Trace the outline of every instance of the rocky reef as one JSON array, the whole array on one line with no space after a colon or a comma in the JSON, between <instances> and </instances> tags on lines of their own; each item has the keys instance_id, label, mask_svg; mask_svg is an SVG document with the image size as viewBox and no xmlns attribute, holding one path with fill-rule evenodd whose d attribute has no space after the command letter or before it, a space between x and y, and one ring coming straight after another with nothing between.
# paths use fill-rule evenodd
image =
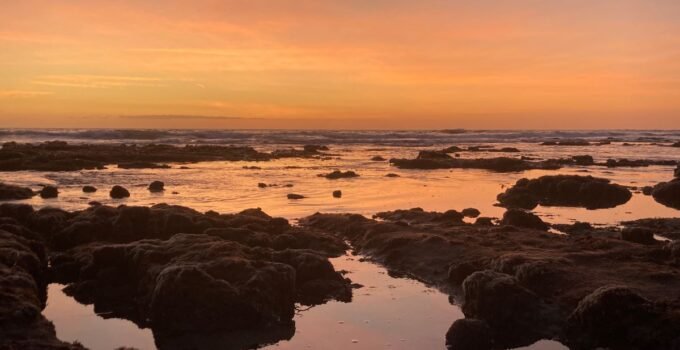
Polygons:
<instances>
[{"instance_id":1,"label":"rocky reef","mask_svg":"<svg viewBox=\"0 0 680 350\"><path fill-rule=\"evenodd\" d=\"M189 145L182 147L159 144L136 145L116 144L69 144L63 141L49 141L37 144L9 142L4 143L0 149L0 171L34 170L39 171L74 171L86 169L102 169L109 164L116 164L121 168L129 169L152 168L168 168L167 162L229 161L265 161L279 158L300 157L319 157L324 154L320 150L327 150L326 146L306 146L301 150L297 149L279 150L269 153L259 152L251 147L239 146Z\"/></svg>"},{"instance_id":2,"label":"rocky reef","mask_svg":"<svg viewBox=\"0 0 680 350\"><path fill-rule=\"evenodd\" d=\"M466 318L453 324L447 335L447 343L453 348L501 349L528 345L540 339L557 339L574 349L608 348L613 349L671 349L679 340L676 331L680 325L680 304L674 291L680 287L680 250L674 242L651 241L642 243L626 240L621 228L596 228L586 224L574 225L569 234L560 235L544 232L545 226L535 228L514 226L515 219L505 219L499 224L478 225L461 222L458 215L415 210L382 213L379 221L352 214L316 214L301 220L305 226L330 232L351 242L358 251L385 265L397 274L410 276L437 286L460 301Z\"/></svg>"},{"instance_id":3,"label":"rocky reef","mask_svg":"<svg viewBox=\"0 0 680 350\"><path fill-rule=\"evenodd\" d=\"M140 326L152 328L157 344L172 344L178 341L188 347L209 348L227 340L246 349L258 344L290 338L294 332L293 318L296 304L315 305L331 300L350 301L352 296L351 282L335 269L327 258L343 254L347 247L341 239L314 229L291 226L286 219L271 217L257 208L235 214L201 213L180 206L160 205L150 207L108 206L96 205L82 211L69 212L53 208L35 210L29 205L1 204L0 209L0 242L17 253L2 254L2 282L22 304L7 300L6 308L18 308L22 310L6 313L22 318L9 320L13 336L0 341L0 348L17 343L14 339L35 339L33 331L44 333L45 342L68 348L56 339L50 324L42 317L40 311L45 302L45 285L51 281L67 284L65 291L83 303L94 304L96 312L133 321Z\"/></svg>"},{"instance_id":4,"label":"rocky reef","mask_svg":"<svg viewBox=\"0 0 680 350\"><path fill-rule=\"evenodd\" d=\"M443 151L420 151L418 155L415 159L404 159L396 158L390 159L390 163L399 168L404 169L452 169L456 168L471 169L482 169L499 172L516 172L534 169L558 169L562 166L557 163L549 161L530 161L519 158L502 157L490 158L476 158L472 159L462 158L455 158Z\"/></svg>"}]
</instances>

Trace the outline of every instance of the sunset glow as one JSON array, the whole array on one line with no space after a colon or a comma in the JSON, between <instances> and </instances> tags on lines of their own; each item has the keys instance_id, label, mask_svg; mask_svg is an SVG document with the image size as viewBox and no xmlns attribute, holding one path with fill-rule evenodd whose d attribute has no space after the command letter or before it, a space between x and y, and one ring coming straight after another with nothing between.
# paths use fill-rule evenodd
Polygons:
<instances>
[{"instance_id":1,"label":"sunset glow","mask_svg":"<svg viewBox=\"0 0 680 350\"><path fill-rule=\"evenodd\" d=\"M330 128L680 128L680 2L631 0L605 1L439 1L365 1L257 0L143 1L28 0L3 2L0 18L0 127Z\"/></svg>"}]
</instances>

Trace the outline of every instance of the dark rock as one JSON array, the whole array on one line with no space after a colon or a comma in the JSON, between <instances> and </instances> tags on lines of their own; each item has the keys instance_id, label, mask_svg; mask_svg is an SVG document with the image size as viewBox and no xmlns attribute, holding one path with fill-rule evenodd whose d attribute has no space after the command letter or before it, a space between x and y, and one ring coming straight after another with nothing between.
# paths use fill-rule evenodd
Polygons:
<instances>
[{"instance_id":1,"label":"dark rock","mask_svg":"<svg viewBox=\"0 0 680 350\"><path fill-rule=\"evenodd\" d=\"M117 185L114 185L110 192L110 197L116 199L126 198L130 196L130 194L128 190L121 186Z\"/></svg>"},{"instance_id":2,"label":"dark rock","mask_svg":"<svg viewBox=\"0 0 680 350\"><path fill-rule=\"evenodd\" d=\"M678 165L674 171L674 177L679 178L680 178L680 165Z\"/></svg>"},{"instance_id":3,"label":"dark rock","mask_svg":"<svg viewBox=\"0 0 680 350\"><path fill-rule=\"evenodd\" d=\"M335 192L334 190L332 194L333 196L333 197L337 198L341 198L342 196L342 191L340 190L335 190Z\"/></svg>"},{"instance_id":4,"label":"dark rock","mask_svg":"<svg viewBox=\"0 0 680 350\"><path fill-rule=\"evenodd\" d=\"M499 340L506 344L518 345L527 341L540 339L543 331L541 321L542 319L550 316L538 296L529 290L521 286L515 277L502 273L490 270L474 272L464 280L463 285L464 302L461 307L466 317L485 321L497 334Z\"/></svg>"},{"instance_id":5,"label":"dark rock","mask_svg":"<svg viewBox=\"0 0 680 350\"><path fill-rule=\"evenodd\" d=\"M119 163L116 167L123 169L169 169L170 167L169 165L165 164L160 164L149 162L129 162L125 163Z\"/></svg>"},{"instance_id":6,"label":"dark rock","mask_svg":"<svg viewBox=\"0 0 680 350\"><path fill-rule=\"evenodd\" d=\"M493 226L495 218L487 217L478 217L475 222L475 225L482 226Z\"/></svg>"},{"instance_id":7,"label":"dark rock","mask_svg":"<svg viewBox=\"0 0 680 350\"><path fill-rule=\"evenodd\" d=\"M470 218L475 218L479 216L481 214L479 210L475 208L465 208L467 209L463 209L461 213L463 214L463 216Z\"/></svg>"},{"instance_id":8,"label":"dark rock","mask_svg":"<svg viewBox=\"0 0 680 350\"><path fill-rule=\"evenodd\" d=\"M443 213L439 212L429 212L425 211L421 208L414 208L407 210L399 210L383 212L379 212L374 215L374 217L389 221L396 222L418 223L439 222L453 224L462 224L464 216L455 210L449 210Z\"/></svg>"},{"instance_id":9,"label":"dark rock","mask_svg":"<svg viewBox=\"0 0 680 350\"><path fill-rule=\"evenodd\" d=\"M378 155L379 156L375 156L370 159L373 161L385 161L387 160L383 157Z\"/></svg>"},{"instance_id":10,"label":"dark rock","mask_svg":"<svg viewBox=\"0 0 680 350\"><path fill-rule=\"evenodd\" d=\"M34 193L30 188L26 188L7 184L3 183L0 183L0 200L15 200L28 199L33 197Z\"/></svg>"},{"instance_id":11,"label":"dark rock","mask_svg":"<svg viewBox=\"0 0 680 350\"><path fill-rule=\"evenodd\" d=\"M555 162L534 162L516 158L503 157L493 158L464 159L460 158L454 158L443 152L439 151L421 151L416 159L391 159L389 162L401 169L452 169L457 168L482 169L499 172L517 172L532 169L557 169L561 166Z\"/></svg>"},{"instance_id":12,"label":"dark rock","mask_svg":"<svg viewBox=\"0 0 680 350\"><path fill-rule=\"evenodd\" d=\"M268 187L266 183L258 183L258 187L260 188L264 188Z\"/></svg>"},{"instance_id":13,"label":"dark rock","mask_svg":"<svg viewBox=\"0 0 680 350\"><path fill-rule=\"evenodd\" d=\"M93 193L97 191L97 188L93 186L85 185L87 186L83 186L82 191L85 193Z\"/></svg>"},{"instance_id":14,"label":"dark rock","mask_svg":"<svg viewBox=\"0 0 680 350\"><path fill-rule=\"evenodd\" d=\"M537 205L550 206L562 206L583 207L591 209L611 208L628 202L632 196L631 192L625 187L615 184L611 184L609 180L587 176L565 175L556 175L552 176L543 176L533 180L525 179L518 180L514 186L499 194L497 198L502 206L512 208L534 209Z\"/></svg>"},{"instance_id":15,"label":"dark rock","mask_svg":"<svg viewBox=\"0 0 680 350\"><path fill-rule=\"evenodd\" d=\"M549 225L544 222L537 216L532 213L523 210L517 209L508 209L504 214L500 224L526 228L541 230L548 230Z\"/></svg>"},{"instance_id":16,"label":"dark rock","mask_svg":"<svg viewBox=\"0 0 680 350\"><path fill-rule=\"evenodd\" d=\"M625 227L621 232L621 239L631 242L643 244L653 244L657 242L654 238L654 231L650 229L646 228L638 227Z\"/></svg>"},{"instance_id":17,"label":"dark rock","mask_svg":"<svg viewBox=\"0 0 680 350\"><path fill-rule=\"evenodd\" d=\"M305 196L298 194L291 193L287 195L287 198L293 200L297 200L306 198Z\"/></svg>"},{"instance_id":18,"label":"dark rock","mask_svg":"<svg viewBox=\"0 0 680 350\"><path fill-rule=\"evenodd\" d=\"M400 175L393 173L389 173L384 176L388 177L392 177L392 178L396 177L400 177Z\"/></svg>"},{"instance_id":19,"label":"dark rock","mask_svg":"<svg viewBox=\"0 0 680 350\"><path fill-rule=\"evenodd\" d=\"M59 193L58 189L56 187L47 185L49 186L44 186L40 192L40 197L45 199L52 198L57 198Z\"/></svg>"},{"instance_id":20,"label":"dark rock","mask_svg":"<svg viewBox=\"0 0 680 350\"><path fill-rule=\"evenodd\" d=\"M447 153L455 153L463 151L463 149L457 146L451 146L447 148L442 150L442 152Z\"/></svg>"},{"instance_id":21,"label":"dark rock","mask_svg":"<svg viewBox=\"0 0 680 350\"><path fill-rule=\"evenodd\" d=\"M647 196L651 196L653 192L654 188L655 187L649 186L644 186L642 189L642 193Z\"/></svg>"},{"instance_id":22,"label":"dark rock","mask_svg":"<svg viewBox=\"0 0 680 350\"><path fill-rule=\"evenodd\" d=\"M355 172L353 171L347 171L343 172L338 170L336 170L332 172L327 174L319 174L320 177L324 177L331 180L339 179L344 178L352 178L360 176Z\"/></svg>"},{"instance_id":23,"label":"dark rock","mask_svg":"<svg viewBox=\"0 0 680 350\"><path fill-rule=\"evenodd\" d=\"M676 209L680 209L680 178L676 178L668 182L658 184L654 188L652 195L656 201L666 206Z\"/></svg>"},{"instance_id":24,"label":"dark rock","mask_svg":"<svg viewBox=\"0 0 680 350\"><path fill-rule=\"evenodd\" d=\"M677 334L672 328L677 326L677 321L671 322L661 308L629 288L622 286L606 286L598 289L583 298L568 319L569 331L568 335L569 345L579 349L594 348L629 349L670 349L674 339Z\"/></svg>"},{"instance_id":25,"label":"dark rock","mask_svg":"<svg viewBox=\"0 0 680 350\"><path fill-rule=\"evenodd\" d=\"M454 322L446 333L446 347L453 350L460 349L489 350L494 349L493 336L493 332L486 322L475 319L463 318L465 319L459 319Z\"/></svg>"},{"instance_id":26,"label":"dark rock","mask_svg":"<svg viewBox=\"0 0 680 350\"><path fill-rule=\"evenodd\" d=\"M305 152L311 152L328 151L329 149L327 146L323 145L304 145L303 148Z\"/></svg>"},{"instance_id":27,"label":"dark rock","mask_svg":"<svg viewBox=\"0 0 680 350\"><path fill-rule=\"evenodd\" d=\"M149 191L152 192L160 192L164 191L164 182L160 181L153 181L148 187Z\"/></svg>"},{"instance_id":28,"label":"dark rock","mask_svg":"<svg viewBox=\"0 0 680 350\"><path fill-rule=\"evenodd\" d=\"M589 155L581 155L577 156L573 156L572 158L576 165L587 166L595 164L593 157Z\"/></svg>"}]
</instances>

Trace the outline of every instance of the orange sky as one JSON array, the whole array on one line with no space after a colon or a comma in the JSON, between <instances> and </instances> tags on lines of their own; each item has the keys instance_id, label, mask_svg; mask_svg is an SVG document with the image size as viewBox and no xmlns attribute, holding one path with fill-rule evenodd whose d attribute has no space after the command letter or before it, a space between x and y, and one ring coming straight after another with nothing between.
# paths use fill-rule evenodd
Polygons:
<instances>
[{"instance_id":1,"label":"orange sky","mask_svg":"<svg viewBox=\"0 0 680 350\"><path fill-rule=\"evenodd\" d=\"M680 128L680 1L674 0L517 0L513 1L395 0L192 0L116 0L3 1L0 12L0 127L55 127L384 128Z\"/></svg>"}]
</instances>

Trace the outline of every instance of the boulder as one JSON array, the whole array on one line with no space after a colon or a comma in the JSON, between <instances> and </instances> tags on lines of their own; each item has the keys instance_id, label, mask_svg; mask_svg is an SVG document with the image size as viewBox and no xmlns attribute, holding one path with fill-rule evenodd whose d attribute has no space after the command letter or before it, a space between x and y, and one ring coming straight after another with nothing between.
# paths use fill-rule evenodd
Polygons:
<instances>
[{"instance_id":1,"label":"boulder","mask_svg":"<svg viewBox=\"0 0 680 350\"><path fill-rule=\"evenodd\" d=\"M460 349L489 350L494 349L493 332L486 322L475 319L464 318L454 321L454 322L446 333L446 347L453 350Z\"/></svg>"},{"instance_id":2,"label":"boulder","mask_svg":"<svg viewBox=\"0 0 680 350\"><path fill-rule=\"evenodd\" d=\"M676 178L668 182L658 184L654 188L652 195L657 202L669 207L680 210L680 178Z\"/></svg>"},{"instance_id":3,"label":"boulder","mask_svg":"<svg viewBox=\"0 0 680 350\"><path fill-rule=\"evenodd\" d=\"M541 230L548 230L549 225L540 219L539 217L532 213L523 210L517 209L508 209L504 214L500 224L526 228Z\"/></svg>"},{"instance_id":4,"label":"boulder","mask_svg":"<svg viewBox=\"0 0 680 350\"><path fill-rule=\"evenodd\" d=\"M34 193L30 188L28 188L6 184L4 183L0 183L0 200L15 200L28 199L33 197Z\"/></svg>"},{"instance_id":5,"label":"boulder","mask_svg":"<svg viewBox=\"0 0 680 350\"><path fill-rule=\"evenodd\" d=\"M83 186L82 191L85 193L93 193L97 191L97 188L93 186L85 185L87 186Z\"/></svg>"},{"instance_id":6,"label":"boulder","mask_svg":"<svg viewBox=\"0 0 680 350\"><path fill-rule=\"evenodd\" d=\"M48 185L43 187L39 194L41 198L45 199L58 197L59 192L57 188L53 186Z\"/></svg>"},{"instance_id":7,"label":"boulder","mask_svg":"<svg viewBox=\"0 0 680 350\"><path fill-rule=\"evenodd\" d=\"M151 192L163 192L164 190L164 182L160 181L154 181L148 186L148 190Z\"/></svg>"},{"instance_id":8,"label":"boulder","mask_svg":"<svg viewBox=\"0 0 680 350\"><path fill-rule=\"evenodd\" d=\"M340 190L334 190L332 194L334 198L341 198L342 196L342 191Z\"/></svg>"},{"instance_id":9,"label":"boulder","mask_svg":"<svg viewBox=\"0 0 680 350\"><path fill-rule=\"evenodd\" d=\"M121 186L117 185L115 185L110 191L110 197L116 199L120 199L130 197L130 194L128 190Z\"/></svg>"},{"instance_id":10,"label":"boulder","mask_svg":"<svg viewBox=\"0 0 680 350\"><path fill-rule=\"evenodd\" d=\"M675 325L668 320L661 308L631 289L624 286L604 286L584 297L579 303L568 319L568 341L570 346L580 349L593 348L632 349L671 349L671 344L677 333L673 329Z\"/></svg>"},{"instance_id":11,"label":"boulder","mask_svg":"<svg viewBox=\"0 0 680 350\"><path fill-rule=\"evenodd\" d=\"M583 207L589 209L611 208L627 203L633 195L626 187L615 184L611 184L609 180L588 176L566 175L550 175L534 179L519 179L514 186L499 194L497 198L501 206L512 208L532 209L539 205L552 206Z\"/></svg>"}]
</instances>

